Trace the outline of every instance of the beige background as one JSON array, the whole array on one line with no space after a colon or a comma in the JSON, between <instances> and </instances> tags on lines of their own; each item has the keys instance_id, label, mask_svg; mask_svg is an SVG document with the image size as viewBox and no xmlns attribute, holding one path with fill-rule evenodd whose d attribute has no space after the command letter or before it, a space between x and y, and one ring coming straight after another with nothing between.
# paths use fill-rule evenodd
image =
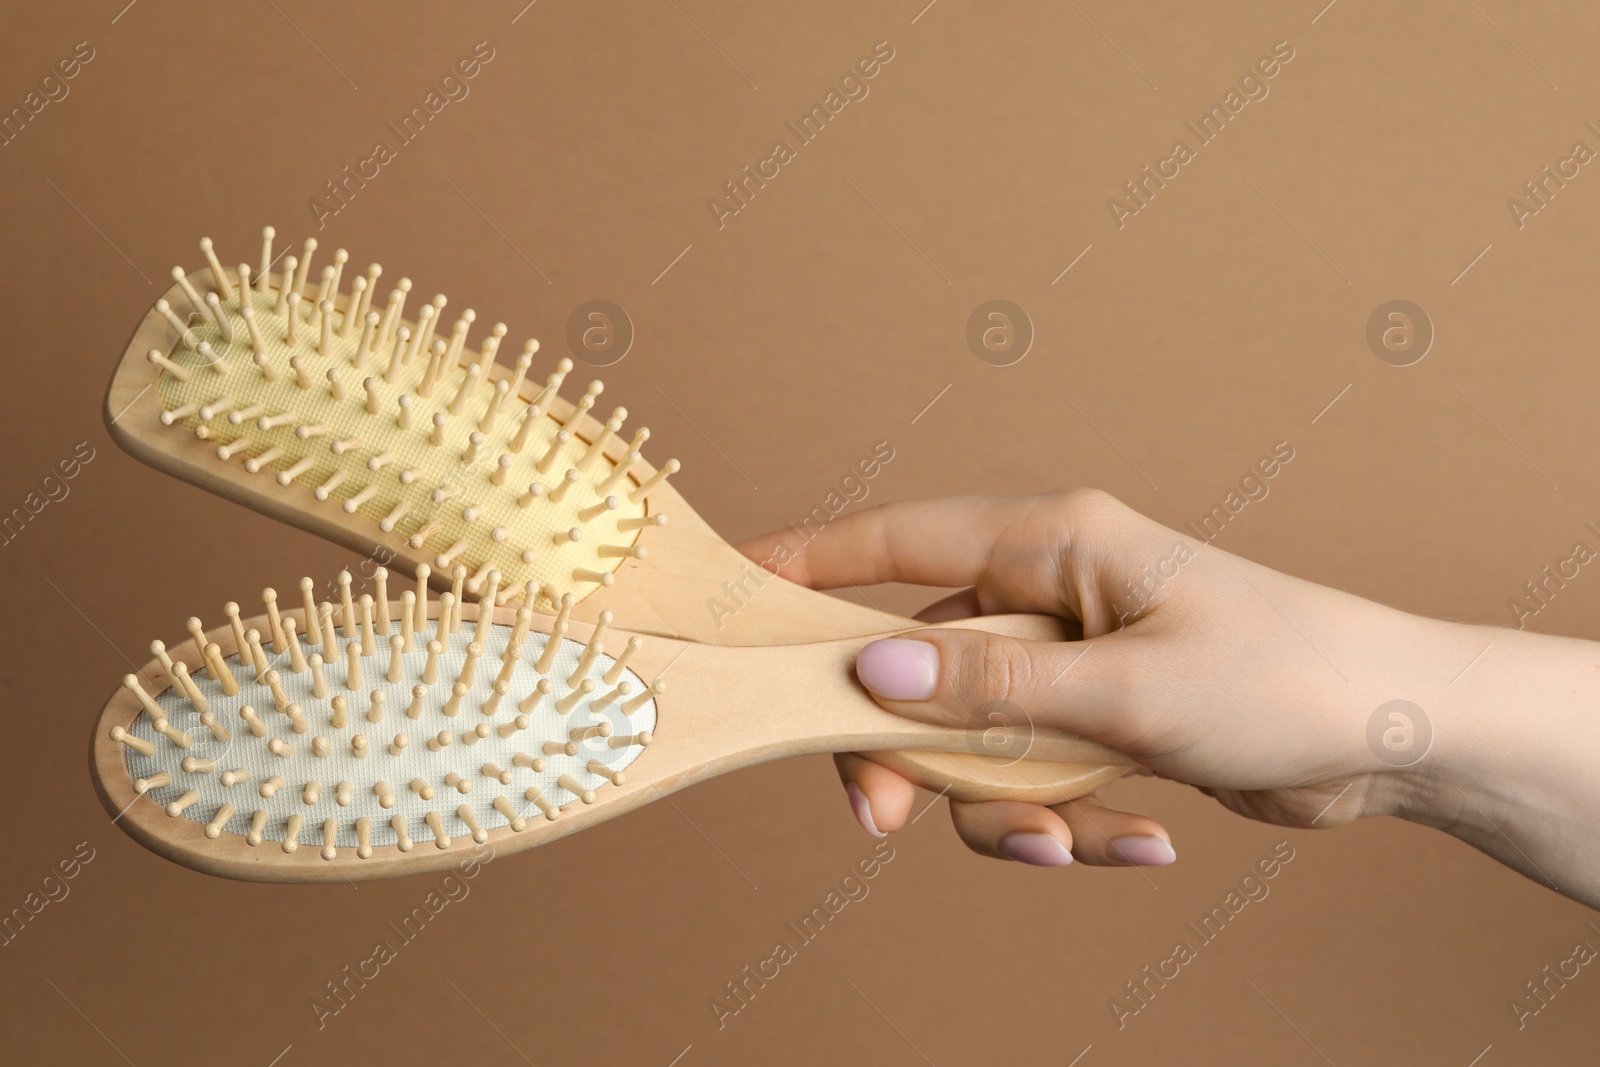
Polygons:
<instances>
[{"instance_id":1,"label":"beige background","mask_svg":"<svg viewBox=\"0 0 1600 1067\"><path fill-rule=\"evenodd\" d=\"M508 324L558 357L572 308L605 297L629 310L639 337L606 383L655 433L651 454L683 458L682 491L731 540L799 518L880 438L897 448L869 500L1094 484L1174 526L1199 517L1278 439L1299 455L1216 542L1228 551L1415 611L1503 624L1507 599L1600 518L1594 317L1600 176L1586 168L1520 231L1505 202L1600 120L1600 10L1574 2L1111 4L714 4L215 4L13 5L0 16L0 106L11 108L81 39L97 56L0 156L8 342L0 506L13 508L82 440L97 452L70 487L5 547L2 910L16 907L82 841L96 857L0 954L0 1033L28 1062L293 1064L358 1062L859 1063L1576 1063L1593 1061L1600 977L1587 969L1519 1033L1510 998L1581 939L1600 944L1590 913L1433 832L1393 823L1293 835L1239 820L1180 787L1137 782L1113 795L1166 821L1182 859L1171 869L1038 871L971 858L936 810L894 839L895 858L830 928L720 1032L707 1004L868 851L825 760L791 761L726 777L549 848L496 861L321 1032L309 1003L433 887L428 878L334 889L217 882L154 858L107 823L84 773L88 724L151 637L180 637L185 616L356 561L347 553L143 468L109 443L99 411L113 362L174 263L198 267L195 238L210 233L228 263L251 257L264 221L296 244L314 225L305 203L480 40L496 58L318 237ZM1297 55L1228 129L1119 232L1104 204L1281 39ZM1285 837L1297 856L1224 934L1119 1033L1107 1002ZM896 56L814 143L719 231L705 203L881 39ZM968 314L992 297L1019 303L1038 330L1033 351L1008 369L981 364L963 341ZM1405 369L1380 363L1363 341L1367 315L1393 297L1417 301L1438 330L1428 357ZM1532 622L1539 631L1594 635L1600 579L1584 573ZM895 589L874 599L910 611L930 593Z\"/></svg>"}]
</instances>

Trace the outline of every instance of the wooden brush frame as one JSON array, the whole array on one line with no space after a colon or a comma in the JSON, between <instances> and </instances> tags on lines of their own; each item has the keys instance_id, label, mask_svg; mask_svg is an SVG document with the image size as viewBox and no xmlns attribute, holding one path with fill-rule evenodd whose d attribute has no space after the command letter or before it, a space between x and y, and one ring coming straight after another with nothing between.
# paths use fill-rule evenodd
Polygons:
<instances>
[{"instance_id":1,"label":"wooden brush frame","mask_svg":"<svg viewBox=\"0 0 1600 1067\"><path fill-rule=\"evenodd\" d=\"M568 803L553 820L530 816L521 832L504 825L488 831L487 843L502 855L561 838L710 777L775 758L840 751L877 751L908 747L960 761L947 766L983 767L985 758L970 755L971 731L926 725L883 711L854 679L850 666L866 639L745 649L690 644L649 636L627 662L641 678L667 681L666 691L655 697L656 723L653 742L629 765L627 784L597 790L593 804ZM363 860L348 848L330 862L308 841L290 853L271 840L252 846L235 833L208 839L203 822L169 815L158 802L136 791L122 744L112 739L113 727L129 728L144 711L134 692L119 687L97 720L89 753L92 776L102 803L123 829L151 850L193 869L223 877L265 882L326 883L392 877L447 869L477 845L469 835L457 836L444 849L419 839L408 853L395 846L377 847ZM1018 751L994 762L1030 769L1040 758L1048 768L1079 766L1078 777L1061 784L1058 770L1047 771L1038 800L1057 803L1103 785L1129 770L1126 759L1100 745L1053 730L1041 729L1018 742ZM995 616L973 621L983 629L1039 640L1064 638L1059 620L1041 616ZM157 698L171 688L162 665L154 660L136 674L144 689ZM981 769L975 778L947 784L948 793L960 799L986 799L990 793ZM204 667L190 639L168 644L168 654L193 675ZM239 652L230 624L205 633L226 658ZM609 627L599 642L609 656L620 655L631 633ZM587 642L595 627L575 622L566 637ZM270 634L270 619L264 615L244 622L244 629ZM548 635L554 619L535 613L530 631ZM511 627L516 611L502 606L492 620ZM479 607L462 605L462 620L476 623ZM304 631L303 611L282 612ZM428 618L438 619L440 602L430 598Z\"/></svg>"}]
</instances>

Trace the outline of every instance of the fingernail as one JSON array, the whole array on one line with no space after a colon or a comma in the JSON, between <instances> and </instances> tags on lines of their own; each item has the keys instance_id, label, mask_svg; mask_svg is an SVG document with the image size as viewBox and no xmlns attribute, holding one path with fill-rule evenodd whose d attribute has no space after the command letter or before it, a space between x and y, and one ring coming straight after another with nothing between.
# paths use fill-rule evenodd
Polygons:
<instances>
[{"instance_id":1,"label":"fingernail","mask_svg":"<svg viewBox=\"0 0 1600 1067\"><path fill-rule=\"evenodd\" d=\"M1000 842L1000 850L1011 859L1030 865L1044 867L1057 867L1069 865L1073 862L1071 854L1060 841L1050 834L1033 832L1007 834Z\"/></svg>"},{"instance_id":2,"label":"fingernail","mask_svg":"<svg viewBox=\"0 0 1600 1067\"><path fill-rule=\"evenodd\" d=\"M895 638L876 641L866 646L858 656L856 668L859 680L873 693L890 700L923 701L931 699L936 689L939 659L938 646L922 641Z\"/></svg>"},{"instance_id":3,"label":"fingernail","mask_svg":"<svg viewBox=\"0 0 1600 1067\"><path fill-rule=\"evenodd\" d=\"M1167 841L1154 835L1128 835L1113 839L1110 843L1112 855L1122 859L1130 865L1141 866L1163 866L1173 863L1176 859L1176 852Z\"/></svg>"},{"instance_id":4,"label":"fingernail","mask_svg":"<svg viewBox=\"0 0 1600 1067\"><path fill-rule=\"evenodd\" d=\"M872 814L869 800L861 789L855 783L847 783L845 787L853 813L864 830L875 837L882 838L887 835L876 827Z\"/></svg>"}]
</instances>

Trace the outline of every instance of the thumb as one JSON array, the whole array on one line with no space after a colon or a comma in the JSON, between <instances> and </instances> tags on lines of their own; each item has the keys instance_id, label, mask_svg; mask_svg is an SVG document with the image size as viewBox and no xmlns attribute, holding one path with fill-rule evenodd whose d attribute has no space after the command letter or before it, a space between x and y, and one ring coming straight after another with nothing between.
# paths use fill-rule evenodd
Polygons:
<instances>
[{"instance_id":1,"label":"thumb","mask_svg":"<svg viewBox=\"0 0 1600 1067\"><path fill-rule=\"evenodd\" d=\"M1124 668L1130 657L1126 634L1118 633L1081 642L1032 641L990 632L949 627L929 627L910 635L871 642L857 655L857 677L882 707L899 715L939 725L973 729L1052 727L1113 746L1137 732L1131 717L1138 711L1126 681L1133 673Z\"/></svg>"}]
</instances>

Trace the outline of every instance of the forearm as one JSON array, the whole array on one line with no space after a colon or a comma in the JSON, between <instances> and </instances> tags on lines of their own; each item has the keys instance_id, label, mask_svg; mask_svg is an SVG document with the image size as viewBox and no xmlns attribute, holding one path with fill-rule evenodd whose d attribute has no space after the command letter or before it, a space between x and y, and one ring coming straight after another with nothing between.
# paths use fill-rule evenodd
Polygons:
<instances>
[{"instance_id":1,"label":"forearm","mask_svg":"<svg viewBox=\"0 0 1600 1067\"><path fill-rule=\"evenodd\" d=\"M1600 907L1600 644L1503 629L1431 623L1423 643L1444 642L1465 668L1459 676L1422 687L1415 699L1429 717L1434 735L1432 750L1413 767L1405 798L1395 814L1445 830L1541 883L1594 907ZM1430 657L1435 664L1455 661Z\"/></svg>"}]
</instances>

